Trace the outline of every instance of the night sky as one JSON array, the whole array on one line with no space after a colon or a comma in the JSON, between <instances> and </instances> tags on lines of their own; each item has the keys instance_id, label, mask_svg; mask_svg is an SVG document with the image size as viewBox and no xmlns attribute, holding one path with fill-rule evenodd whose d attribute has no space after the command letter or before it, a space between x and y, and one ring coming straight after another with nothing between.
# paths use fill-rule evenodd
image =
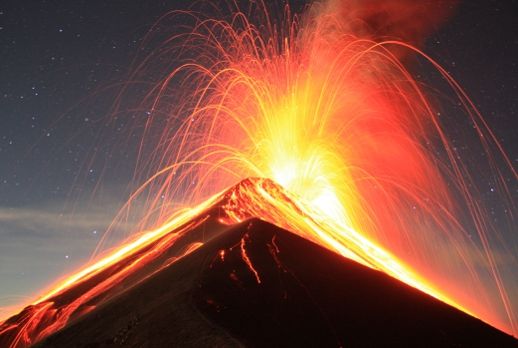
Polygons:
<instances>
[{"instance_id":1,"label":"night sky","mask_svg":"<svg viewBox=\"0 0 518 348\"><path fill-rule=\"evenodd\" d=\"M130 89L131 100L126 103L126 98L116 105L115 100L134 68L134 63L149 50L156 49L153 39L141 49L142 41L154 23L169 10L186 8L190 1L67 1L63 0L37 1L22 0L0 2L0 307L19 302L35 294L53 280L87 261L100 237L136 183L132 181L139 130L128 129L128 119L145 116L146 110L136 107L147 91L146 83ZM506 150L514 165L518 164L518 0L487 1L464 1L449 22L427 39L424 50L444 66L467 91ZM493 207L496 221L504 214L492 197L492 183L487 181L483 195ZM518 188L513 178L508 176L512 195L516 200ZM159 71L150 71L149 81L163 77ZM518 243L513 230L504 231L510 240ZM114 137L107 137L106 118L111 117L109 129ZM429 68L419 71L426 78ZM479 153L473 153L472 161L477 161ZM469 144L458 144L466 147L469 152Z\"/></svg>"}]
</instances>

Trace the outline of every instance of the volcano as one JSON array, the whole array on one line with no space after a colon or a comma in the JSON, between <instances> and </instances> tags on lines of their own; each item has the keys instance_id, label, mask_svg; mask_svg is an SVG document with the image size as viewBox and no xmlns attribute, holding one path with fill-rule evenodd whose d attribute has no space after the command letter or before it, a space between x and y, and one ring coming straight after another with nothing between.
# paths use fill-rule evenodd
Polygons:
<instances>
[{"instance_id":1,"label":"volcano","mask_svg":"<svg viewBox=\"0 0 518 348\"><path fill-rule=\"evenodd\" d=\"M142 235L66 280L40 299L0 325L0 347L102 347L117 346L140 347L201 346L274 346L369 347L373 346L494 347L518 347L518 341L478 319L384 273L342 256L306 238L300 233L283 228L282 214L272 203L271 199L282 199L296 211L297 206L280 186L268 179L247 179L159 229ZM259 217L269 216L268 222Z\"/></svg>"}]
</instances>

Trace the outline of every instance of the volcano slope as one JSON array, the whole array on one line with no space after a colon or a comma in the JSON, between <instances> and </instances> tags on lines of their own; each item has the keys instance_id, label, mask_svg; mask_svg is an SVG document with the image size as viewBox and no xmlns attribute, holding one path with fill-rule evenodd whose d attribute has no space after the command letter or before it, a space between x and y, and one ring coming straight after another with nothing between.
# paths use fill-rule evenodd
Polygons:
<instances>
[{"instance_id":1,"label":"volcano slope","mask_svg":"<svg viewBox=\"0 0 518 348\"><path fill-rule=\"evenodd\" d=\"M268 346L371 347L385 346L476 347L518 347L518 341L481 321L391 277L343 257L293 233L257 218L248 218L236 224L223 223L223 209L229 202L259 183L264 188L272 183L249 180L239 184L179 228L158 238L91 276L61 291L42 303L29 307L3 324L4 332L0 337L0 347L15 342L15 346L24 346L23 340L14 340L21 332L15 328L38 307L51 306L53 310L40 317L36 329L29 333L37 347L104 347L117 346L140 347L203 346ZM70 311L71 303L73 313L62 326L53 331L47 330L57 318L56 313ZM174 244L169 242L176 235Z\"/></svg>"}]
</instances>

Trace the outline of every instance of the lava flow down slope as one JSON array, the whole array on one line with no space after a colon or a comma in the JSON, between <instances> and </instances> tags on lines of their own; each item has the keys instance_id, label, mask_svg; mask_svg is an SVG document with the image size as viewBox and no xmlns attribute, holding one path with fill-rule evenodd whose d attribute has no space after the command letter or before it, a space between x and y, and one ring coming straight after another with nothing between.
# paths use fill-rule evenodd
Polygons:
<instances>
[{"instance_id":1,"label":"lava flow down slope","mask_svg":"<svg viewBox=\"0 0 518 348\"><path fill-rule=\"evenodd\" d=\"M155 231L131 243L132 250L123 247L64 283L62 287L8 320L1 327L0 343L4 346L22 347L34 343L39 347L84 347L127 346L157 347L176 346L368 346L489 346L512 347L518 344L515 339L471 316L376 270L346 258L307 240L299 228L289 231L272 224L283 225L282 214L269 200L281 201L298 211L300 220L310 219L280 186L267 179L247 179L188 214L161 231ZM252 211L253 206L265 209Z\"/></svg>"}]
</instances>

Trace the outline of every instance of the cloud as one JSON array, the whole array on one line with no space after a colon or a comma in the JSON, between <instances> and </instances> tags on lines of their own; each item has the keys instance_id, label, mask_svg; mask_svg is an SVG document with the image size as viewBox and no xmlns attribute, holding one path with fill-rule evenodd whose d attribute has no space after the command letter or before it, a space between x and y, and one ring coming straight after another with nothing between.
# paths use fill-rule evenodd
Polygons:
<instances>
[{"instance_id":1,"label":"cloud","mask_svg":"<svg viewBox=\"0 0 518 348\"><path fill-rule=\"evenodd\" d=\"M451 16L456 8L459 1L455 0L435 0L431 1L397 0L388 1L382 0L328 0L324 7L324 14L329 13L336 14L344 26L348 27L351 32L361 35L366 35L375 39L386 38L397 38L413 44L418 44L431 32L435 30Z\"/></svg>"},{"instance_id":2,"label":"cloud","mask_svg":"<svg viewBox=\"0 0 518 348\"><path fill-rule=\"evenodd\" d=\"M96 205L84 203L76 204L74 210L66 209L67 205L62 202L44 203L29 207L0 207L0 315L8 308L14 304L18 304L28 298L34 299L37 293L54 282L65 274L73 271L88 261L109 225L113 220L123 203L113 198L111 201ZM134 221L124 221L115 228L110 235L111 243L118 243L134 231Z\"/></svg>"},{"instance_id":3,"label":"cloud","mask_svg":"<svg viewBox=\"0 0 518 348\"><path fill-rule=\"evenodd\" d=\"M113 209L94 209L75 214L58 212L53 209L35 208L0 208L0 224L4 227L0 229L3 238L7 234L13 235L20 237L20 233L38 238L47 237L57 237L71 233L78 230L82 230L98 229L102 226L106 226L113 218L115 214Z\"/></svg>"}]
</instances>

